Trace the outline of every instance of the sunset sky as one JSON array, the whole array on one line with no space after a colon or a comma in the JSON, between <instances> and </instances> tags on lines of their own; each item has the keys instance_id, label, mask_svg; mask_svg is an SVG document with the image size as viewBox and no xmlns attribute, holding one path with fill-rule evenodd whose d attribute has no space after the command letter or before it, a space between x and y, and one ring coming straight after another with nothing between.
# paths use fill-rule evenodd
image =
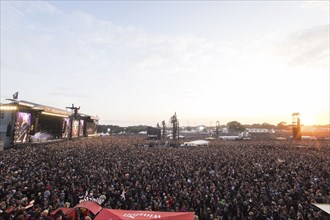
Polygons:
<instances>
[{"instance_id":1,"label":"sunset sky","mask_svg":"<svg viewBox=\"0 0 330 220\"><path fill-rule=\"evenodd\" d=\"M1 103L5 103L18 90L20 99L64 109L72 104L81 107L80 112L92 115L98 115L101 124L114 124L122 126L143 124L154 126L164 120L168 123L170 117L176 112L181 125L214 125L218 121L222 124L235 120L243 124L264 123L277 124L282 121L290 123L292 112L300 112L302 123L306 125L317 124L329 124L329 92L329 1L64 1L1 1Z\"/></svg>"}]
</instances>

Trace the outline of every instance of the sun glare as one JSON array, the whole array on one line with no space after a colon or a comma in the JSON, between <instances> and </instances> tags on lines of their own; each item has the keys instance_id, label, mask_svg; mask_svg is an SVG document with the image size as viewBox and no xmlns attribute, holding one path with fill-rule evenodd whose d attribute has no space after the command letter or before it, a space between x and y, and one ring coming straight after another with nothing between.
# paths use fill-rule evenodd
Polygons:
<instances>
[{"instance_id":1,"label":"sun glare","mask_svg":"<svg viewBox=\"0 0 330 220\"><path fill-rule=\"evenodd\" d=\"M325 125L329 124L329 114L325 114L326 113L322 114L313 115L307 114L301 114L300 120L301 118L301 124L305 126L320 125Z\"/></svg>"},{"instance_id":2,"label":"sun glare","mask_svg":"<svg viewBox=\"0 0 330 220\"><path fill-rule=\"evenodd\" d=\"M305 125L306 126L315 125L316 123L315 117L306 115L306 116L301 117L301 124Z\"/></svg>"}]
</instances>

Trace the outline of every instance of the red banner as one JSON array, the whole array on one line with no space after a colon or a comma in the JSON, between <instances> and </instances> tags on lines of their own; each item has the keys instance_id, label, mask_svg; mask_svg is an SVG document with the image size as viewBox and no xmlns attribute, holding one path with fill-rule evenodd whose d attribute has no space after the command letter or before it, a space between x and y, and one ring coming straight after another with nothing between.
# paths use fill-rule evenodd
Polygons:
<instances>
[{"instance_id":1,"label":"red banner","mask_svg":"<svg viewBox=\"0 0 330 220\"><path fill-rule=\"evenodd\" d=\"M149 211L127 210L123 210L105 209L105 208L93 219L96 220L148 220L193 220L194 218L194 213L192 212L161 212Z\"/></svg>"}]
</instances>

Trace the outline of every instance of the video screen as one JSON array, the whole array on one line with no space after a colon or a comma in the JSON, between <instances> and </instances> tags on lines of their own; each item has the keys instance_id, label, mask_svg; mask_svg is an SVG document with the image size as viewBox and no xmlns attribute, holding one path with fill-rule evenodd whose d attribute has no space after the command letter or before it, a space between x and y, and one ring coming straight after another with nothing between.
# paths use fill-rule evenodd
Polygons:
<instances>
[{"instance_id":1,"label":"video screen","mask_svg":"<svg viewBox=\"0 0 330 220\"><path fill-rule=\"evenodd\" d=\"M73 120L72 127L72 138L77 138L79 134L79 120Z\"/></svg>"},{"instance_id":2,"label":"video screen","mask_svg":"<svg viewBox=\"0 0 330 220\"><path fill-rule=\"evenodd\" d=\"M64 118L63 121L62 138L67 138L69 137L70 129L70 118Z\"/></svg>"},{"instance_id":3,"label":"video screen","mask_svg":"<svg viewBox=\"0 0 330 220\"><path fill-rule=\"evenodd\" d=\"M84 136L84 120L80 120L79 134L79 136Z\"/></svg>"},{"instance_id":4,"label":"video screen","mask_svg":"<svg viewBox=\"0 0 330 220\"><path fill-rule=\"evenodd\" d=\"M31 114L29 113L21 112L17 112L16 118L15 129L14 142L17 143L23 143L28 141L29 139L29 131L31 123Z\"/></svg>"}]
</instances>

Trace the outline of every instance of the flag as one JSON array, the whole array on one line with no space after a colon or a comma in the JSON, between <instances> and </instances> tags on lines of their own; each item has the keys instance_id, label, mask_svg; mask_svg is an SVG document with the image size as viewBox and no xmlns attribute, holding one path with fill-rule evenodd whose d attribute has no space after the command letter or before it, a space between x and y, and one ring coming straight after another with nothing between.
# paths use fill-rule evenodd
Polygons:
<instances>
[{"instance_id":1,"label":"flag","mask_svg":"<svg viewBox=\"0 0 330 220\"><path fill-rule=\"evenodd\" d=\"M18 99L18 92L17 92L13 94L13 99Z\"/></svg>"}]
</instances>

